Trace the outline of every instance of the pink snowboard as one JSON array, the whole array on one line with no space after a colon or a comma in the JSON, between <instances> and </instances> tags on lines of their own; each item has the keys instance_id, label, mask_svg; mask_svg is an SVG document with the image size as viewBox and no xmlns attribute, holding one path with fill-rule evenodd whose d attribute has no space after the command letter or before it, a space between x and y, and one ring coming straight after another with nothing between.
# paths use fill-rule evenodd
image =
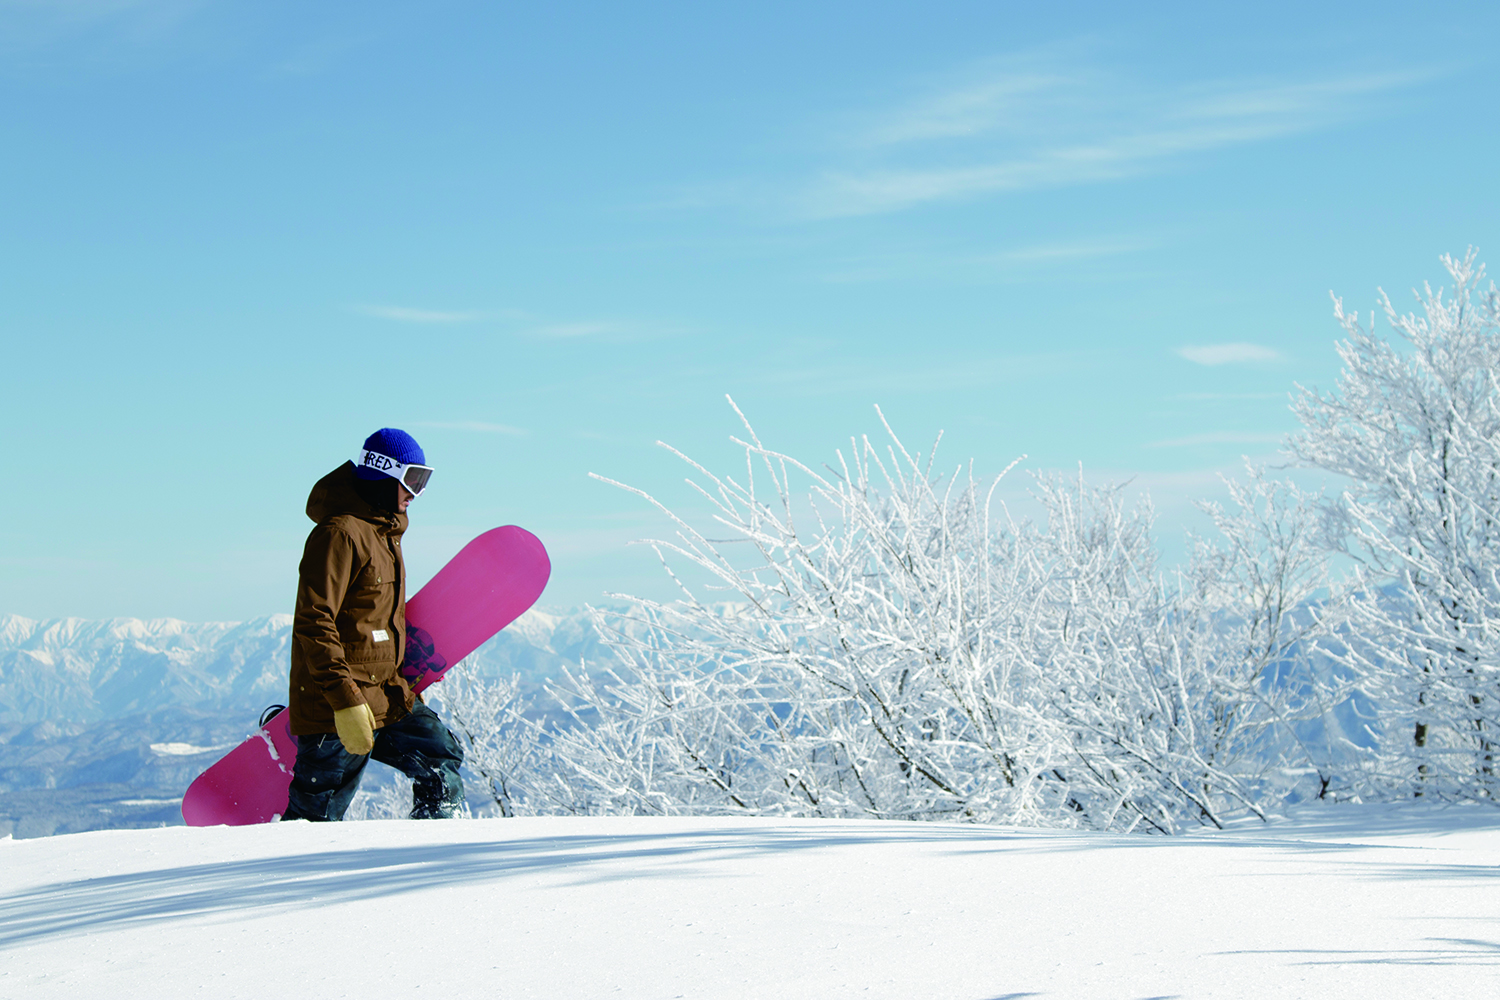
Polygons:
<instances>
[{"instance_id":1,"label":"pink snowboard","mask_svg":"<svg viewBox=\"0 0 1500 1000\"><path fill-rule=\"evenodd\" d=\"M528 609L542 593L550 573L550 561L539 539L520 527L506 526L487 531L463 547L406 605L407 647L401 670L418 692L440 679L446 671ZM283 710L200 776L188 788L181 804L187 826L256 824L275 820L285 809L298 744L289 731L288 711Z\"/></svg>"}]
</instances>

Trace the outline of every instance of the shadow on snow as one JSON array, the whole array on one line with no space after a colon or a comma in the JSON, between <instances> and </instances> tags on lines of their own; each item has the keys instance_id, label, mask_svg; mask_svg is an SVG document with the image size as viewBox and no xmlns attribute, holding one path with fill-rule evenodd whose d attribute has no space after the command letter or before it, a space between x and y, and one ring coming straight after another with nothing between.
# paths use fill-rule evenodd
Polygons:
<instances>
[{"instance_id":1,"label":"shadow on snow","mask_svg":"<svg viewBox=\"0 0 1500 1000\"><path fill-rule=\"evenodd\" d=\"M408 892L480 883L541 870L570 874L578 885L626 878L704 876L726 861L773 852L919 843L952 845L947 853L1036 853L1092 849L1166 847L1274 847L1288 851L1325 853L1367 848L1363 845L1223 840L1212 841L1004 831L987 828L900 824L901 830L818 832L814 830L728 827L722 829L563 836L321 851L243 861L217 862L51 884L0 900L0 949L44 938L93 932L113 926L166 921L233 911L356 902ZM1470 879L1500 875L1500 869L1470 865L1373 865L1362 866L1391 878ZM672 864L613 865L630 861Z\"/></svg>"}]
</instances>

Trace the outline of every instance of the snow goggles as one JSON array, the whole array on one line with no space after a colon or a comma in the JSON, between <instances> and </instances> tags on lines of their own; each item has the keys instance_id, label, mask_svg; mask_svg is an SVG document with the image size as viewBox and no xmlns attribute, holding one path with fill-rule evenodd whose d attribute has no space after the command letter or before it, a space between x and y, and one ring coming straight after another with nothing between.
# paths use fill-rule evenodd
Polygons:
<instances>
[{"instance_id":1,"label":"snow goggles","mask_svg":"<svg viewBox=\"0 0 1500 1000\"><path fill-rule=\"evenodd\" d=\"M420 495L425 489L434 469L425 465L401 463L381 453L366 449L361 449L354 460L355 466L369 469L398 480L414 497Z\"/></svg>"}]
</instances>

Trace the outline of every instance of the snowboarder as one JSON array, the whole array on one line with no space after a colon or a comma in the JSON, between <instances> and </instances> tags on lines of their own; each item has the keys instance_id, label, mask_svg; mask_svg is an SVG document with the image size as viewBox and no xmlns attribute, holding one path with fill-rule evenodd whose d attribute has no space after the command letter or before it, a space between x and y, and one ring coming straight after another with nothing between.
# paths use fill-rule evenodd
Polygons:
<instances>
[{"instance_id":1,"label":"snowboarder","mask_svg":"<svg viewBox=\"0 0 1500 1000\"><path fill-rule=\"evenodd\" d=\"M313 486L305 512L317 524L308 537L301 560L292 639L289 696L290 732L297 738L298 750L284 819L340 820L352 799L369 757L396 768L414 780L412 818L450 818L464 799L458 770L464 754L454 737L399 672L405 648L405 570L399 542L408 524L407 505L424 490L432 472L417 441L400 429L382 428L367 438L354 461L344 463Z\"/></svg>"}]
</instances>

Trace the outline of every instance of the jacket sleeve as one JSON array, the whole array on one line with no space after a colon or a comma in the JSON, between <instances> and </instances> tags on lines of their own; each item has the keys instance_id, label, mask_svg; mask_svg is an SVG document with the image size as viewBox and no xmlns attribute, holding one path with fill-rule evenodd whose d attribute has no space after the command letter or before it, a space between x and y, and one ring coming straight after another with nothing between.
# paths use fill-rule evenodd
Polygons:
<instances>
[{"instance_id":1,"label":"jacket sleeve","mask_svg":"<svg viewBox=\"0 0 1500 1000\"><path fill-rule=\"evenodd\" d=\"M343 530L322 524L309 535L299 567L299 581L292 637L299 644L312 681L323 693L334 711L364 703L365 699L351 676L337 622L347 591L359 567L357 551L352 540Z\"/></svg>"}]
</instances>

